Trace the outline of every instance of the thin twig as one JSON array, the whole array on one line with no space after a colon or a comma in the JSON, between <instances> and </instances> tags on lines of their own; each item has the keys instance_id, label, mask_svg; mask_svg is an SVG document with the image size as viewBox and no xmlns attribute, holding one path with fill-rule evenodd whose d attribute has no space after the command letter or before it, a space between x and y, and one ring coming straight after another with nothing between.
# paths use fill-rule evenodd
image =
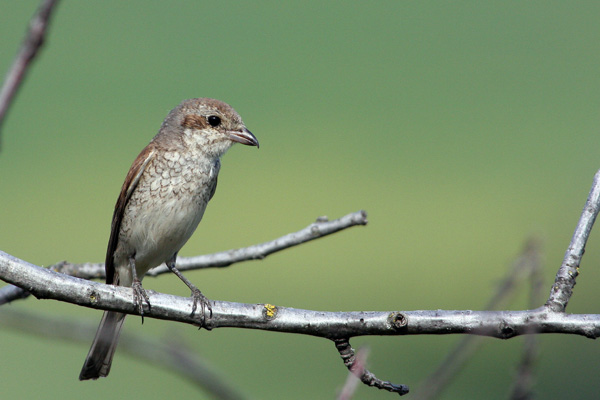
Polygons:
<instances>
[{"instance_id":1,"label":"thin twig","mask_svg":"<svg viewBox=\"0 0 600 400\"><path fill-rule=\"evenodd\" d=\"M319 217L316 221L305 228L297 232L288 234L277 239L267 242L243 248L208 255L178 259L177 264L177 268L181 271L218 267L219 268L226 267L232 264L244 261L255 260L261 260L273 253L277 252L317 239L321 238L354 226L362 226L367 224L367 214L365 210L362 210L346 215L338 219L330 221L325 217ZM155 276L169 271L164 264L150 271L147 275L151 275Z\"/></svg>"},{"instance_id":2,"label":"thin twig","mask_svg":"<svg viewBox=\"0 0 600 400\"><path fill-rule=\"evenodd\" d=\"M0 306L18 299L24 299L30 296L30 293L26 291L19 287L12 285L6 285L0 289Z\"/></svg>"},{"instance_id":3,"label":"thin twig","mask_svg":"<svg viewBox=\"0 0 600 400\"><path fill-rule=\"evenodd\" d=\"M483 341L483 337L471 335L467 335L460 339L454 348L448 353L444 359L437 367L419 386L418 390L414 391L418 400L426 400L438 397L441 392L445 389L452 380L464 367L482 345ZM498 308L510 295L514 294L516 285L522 276L531 274L533 268L539 268L540 239L534 238L530 238L526 243L520 255L514 263L510 271L501 283L493 296L484 308L484 310L493 310ZM531 309L535 308L539 303L530 306Z\"/></svg>"},{"instance_id":4,"label":"thin twig","mask_svg":"<svg viewBox=\"0 0 600 400\"><path fill-rule=\"evenodd\" d=\"M558 271L548 299L545 306L557 312L564 312L566 308L573 291L579 271L579 266L593 225L600 209L600 170L595 174L592 186L585 205L569 246L567 250L562 264Z\"/></svg>"},{"instance_id":5,"label":"thin twig","mask_svg":"<svg viewBox=\"0 0 600 400\"><path fill-rule=\"evenodd\" d=\"M6 76L0 94L0 131L7 112L32 62L38 53L44 42L47 32L52 12L59 0L43 0L36 14L30 22L29 28L20 50Z\"/></svg>"},{"instance_id":6,"label":"thin twig","mask_svg":"<svg viewBox=\"0 0 600 400\"><path fill-rule=\"evenodd\" d=\"M408 386L395 384L388 381L382 381L364 367L364 363L361 363L355 355L355 351L350 345L348 338L334 339L335 345L346 367L360 379L365 385L373 387L393 393L397 393L401 396L407 394L409 390Z\"/></svg>"},{"instance_id":7,"label":"thin twig","mask_svg":"<svg viewBox=\"0 0 600 400\"><path fill-rule=\"evenodd\" d=\"M345 215L338 219L330 221L325 217L321 217L311 224L301 230L261 244L252 245L247 247L210 254L191 257L180 257L177 261L177 269L182 272L207 268L223 268L239 262L264 259L269 255L310 241L324 237L348 228L367 224L367 213L363 210ZM73 264L66 262L62 262L50 267L58 272L85 279L105 279L104 263L93 263ZM164 264L149 271L146 275L154 277L171 272Z\"/></svg>"},{"instance_id":8,"label":"thin twig","mask_svg":"<svg viewBox=\"0 0 600 400\"><path fill-rule=\"evenodd\" d=\"M264 243L207 255L186 258L182 257L177 260L177 268L182 271L216 267L222 268L244 261L265 259L268 255L317 239L324 237L348 228L367 224L367 214L363 209L329 222L326 217L321 217L304 229ZM64 261L48 267L53 270L64 274L85 279L105 279L104 263L90 263L74 264ZM27 297L27 291L11 286L0 287L0 305L19 299ZM148 276L157 276L170 271L163 265L148 272Z\"/></svg>"},{"instance_id":9,"label":"thin twig","mask_svg":"<svg viewBox=\"0 0 600 400\"><path fill-rule=\"evenodd\" d=\"M534 368L538 357L539 347L539 339L536 332L533 328L524 338L523 351L521 359L516 372L510 398L512 400L529 400L534 398L533 390L534 378ZM542 299L542 293L543 281L541 256L534 254L531 260L530 269L530 297L529 301L530 307L535 307Z\"/></svg>"},{"instance_id":10,"label":"thin twig","mask_svg":"<svg viewBox=\"0 0 600 400\"><path fill-rule=\"evenodd\" d=\"M361 378L366 369L366 363L369 351L365 347L359 349L356 353L354 364L350 369L345 382L338 396L337 400L350 400L354 395L358 387L359 382L361 382Z\"/></svg>"}]
</instances>

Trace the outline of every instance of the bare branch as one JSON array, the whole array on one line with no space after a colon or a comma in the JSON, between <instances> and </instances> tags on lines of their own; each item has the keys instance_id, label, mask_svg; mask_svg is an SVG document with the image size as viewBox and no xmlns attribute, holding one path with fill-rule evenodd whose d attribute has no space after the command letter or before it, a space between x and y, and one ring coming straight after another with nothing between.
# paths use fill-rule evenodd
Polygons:
<instances>
[{"instance_id":1,"label":"bare branch","mask_svg":"<svg viewBox=\"0 0 600 400\"><path fill-rule=\"evenodd\" d=\"M564 311L572 294L575 284L581 259L584 253L586 243L588 239L593 225L600 209L600 171L597 171L594 177L593 183L581 216L576 228L570 244L567 250L562 264L558 271L548 299L546 303L546 306L557 312Z\"/></svg>"},{"instance_id":2,"label":"bare branch","mask_svg":"<svg viewBox=\"0 0 600 400\"><path fill-rule=\"evenodd\" d=\"M184 271L208 268L223 268L239 262L264 259L269 255L337 232L354 226L367 224L367 214L363 209L329 222L326 217L320 217L313 223L301 230L261 244L253 245L248 247L192 257L179 257L176 266L179 271ZM85 279L105 278L104 263L94 263L74 264L63 262L51 267L56 271ZM156 276L170 272L164 264L149 271L146 276Z\"/></svg>"},{"instance_id":3,"label":"bare branch","mask_svg":"<svg viewBox=\"0 0 600 400\"><path fill-rule=\"evenodd\" d=\"M571 283L560 279L562 269L577 267L597 213L600 194L599 181L600 171L596 174L591 193L561 269L547 305L536 309L520 311L453 311L449 310L368 312L325 312L279 307L268 304L248 304L214 301L212 305L212 316L205 325L209 329L221 327L233 327L305 334L336 340L343 345L340 354L354 356L348 338L365 335L409 335L466 333L507 339L520 335L536 333L556 333L575 334L593 338L600 337L600 314L565 314L561 308L557 311L552 305L566 304L572 292L574 276ZM88 307L134 314L138 312L132 301L132 289L86 281L35 266L0 251L0 278L22 288L37 297L60 300ZM148 291L152 307L145 315L149 317L176 321L202 326L202 318L196 318L189 312L192 306L191 299L184 298ZM401 393L403 387L379 380L364 370L361 378L363 382ZM283 244L272 246L276 248L289 248L288 235ZM312 224L308 229L318 237L320 233ZM267 246L262 250L265 255L272 253ZM562 302L550 302L554 294ZM576 264L567 262L575 256Z\"/></svg>"},{"instance_id":4,"label":"bare branch","mask_svg":"<svg viewBox=\"0 0 600 400\"><path fill-rule=\"evenodd\" d=\"M220 301L212 301L213 317L207 321L207 328L234 327L304 334L332 339L352 337L362 335L407 335L468 333L506 339L529 333L533 329L540 333L560 333L580 335L591 338L600 337L600 314L567 314L555 312L545 307L522 311L496 311L444 310L368 312L324 312L280 307L263 304L248 304ZM31 264L0 251L0 278L9 283L22 287L38 298L53 299L92 308L137 314L137 310L132 301L133 294L130 288L102 284L57 273ZM152 309L144 313L145 317L177 321L198 326L201 318L189 315L193 305L191 299L148 291Z\"/></svg>"},{"instance_id":5,"label":"bare branch","mask_svg":"<svg viewBox=\"0 0 600 400\"><path fill-rule=\"evenodd\" d=\"M284 250L337 232L355 226L367 225L367 214L365 210L361 210L342 217L336 220L330 221L325 217L320 217L313 223L301 230L268 242L247 247L208 255L178 259L177 264L177 268L181 271L218 267L226 267L232 264L244 261L265 259L270 254ZM169 272L166 266L162 265L148 272L147 275L156 275Z\"/></svg>"},{"instance_id":6,"label":"bare branch","mask_svg":"<svg viewBox=\"0 0 600 400\"><path fill-rule=\"evenodd\" d=\"M247 247L212 254L186 258L181 256L177 261L177 268L182 271L216 267L220 268L244 261L263 259L273 253L308 242L312 240L324 237L348 228L367 224L367 214L363 209L329 222L326 217L321 217L315 222L301 230L268 242ZM74 264L64 261L48 267L53 270L64 274L85 279L105 279L104 263L90 263ZM26 298L28 294L23 289L12 286L6 286L0 289L0 305L22 298ZM146 276L157 276L170 271L162 265L148 272Z\"/></svg>"},{"instance_id":7,"label":"bare branch","mask_svg":"<svg viewBox=\"0 0 600 400\"><path fill-rule=\"evenodd\" d=\"M44 0L30 23L28 32L19 52L5 78L4 83L0 92L0 128L8 110L25 76L28 69L44 42L52 12L59 0Z\"/></svg>"},{"instance_id":8,"label":"bare branch","mask_svg":"<svg viewBox=\"0 0 600 400\"><path fill-rule=\"evenodd\" d=\"M581 218L559 271L548 301L544 307L520 311L494 311L444 310L369 312L325 312L279 307L268 304L247 304L219 301L214 301L212 305L213 316L207 322L206 328L233 327L303 334L343 341L345 352L349 347L348 339L355 336L374 335L471 334L507 339L517 336L535 333L557 333L581 335L590 338L600 337L600 314L565 314L564 310L571 295L583 251L600 206L600 170L595 176L593 185ZM137 310L132 301L132 289L86 281L38 267L0 251L0 278L24 289L39 298L54 299L93 308L136 314ZM144 316L200 325L202 321L190 314L192 299L179 297L148 291L152 308ZM283 244L278 248L287 248L290 244ZM377 382L373 376L366 381ZM263 254L270 254L268 249L263 249Z\"/></svg>"}]
</instances>

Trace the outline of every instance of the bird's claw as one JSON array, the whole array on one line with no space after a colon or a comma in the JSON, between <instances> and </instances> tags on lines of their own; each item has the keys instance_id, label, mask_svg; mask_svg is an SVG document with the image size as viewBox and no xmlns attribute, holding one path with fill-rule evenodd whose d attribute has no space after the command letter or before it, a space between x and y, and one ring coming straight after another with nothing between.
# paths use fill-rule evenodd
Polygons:
<instances>
[{"instance_id":1,"label":"bird's claw","mask_svg":"<svg viewBox=\"0 0 600 400\"><path fill-rule=\"evenodd\" d=\"M142 318L142 324L144 320L144 308L143 310L144 301L147 305L149 311L151 308L149 298L146 292L143 288L139 279L135 279L132 284L134 305L138 308L138 312Z\"/></svg>"},{"instance_id":2,"label":"bird's claw","mask_svg":"<svg viewBox=\"0 0 600 400\"><path fill-rule=\"evenodd\" d=\"M193 300L193 302L191 315L192 317L197 309L198 303L200 303L201 309L201 327L205 326L206 318L206 308L209 312L209 318L212 318L212 307L208 298L202 294L200 290L194 287L191 292L191 296Z\"/></svg>"}]
</instances>

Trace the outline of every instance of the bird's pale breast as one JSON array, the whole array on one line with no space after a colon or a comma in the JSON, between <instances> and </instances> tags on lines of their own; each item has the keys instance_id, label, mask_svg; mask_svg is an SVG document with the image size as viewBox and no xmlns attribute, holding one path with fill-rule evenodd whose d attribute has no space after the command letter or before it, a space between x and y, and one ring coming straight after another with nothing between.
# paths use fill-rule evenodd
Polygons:
<instances>
[{"instance_id":1,"label":"bird's pale breast","mask_svg":"<svg viewBox=\"0 0 600 400\"><path fill-rule=\"evenodd\" d=\"M178 252L192 235L201 220L215 184L219 168L219 161L188 152L168 151L156 156L147 166L125 209L121 226L117 248L115 254L115 265L119 273L121 285L128 286L128 282L131 278L128 263L129 257L135 255L137 273L140 277L150 269L170 259L174 253Z\"/></svg>"}]
</instances>

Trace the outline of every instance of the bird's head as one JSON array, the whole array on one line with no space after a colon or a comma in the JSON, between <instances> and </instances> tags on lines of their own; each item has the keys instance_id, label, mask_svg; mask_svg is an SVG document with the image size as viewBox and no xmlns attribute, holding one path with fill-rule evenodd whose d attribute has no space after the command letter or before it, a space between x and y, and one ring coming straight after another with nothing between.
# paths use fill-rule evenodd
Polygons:
<instances>
[{"instance_id":1,"label":"bird's head","mask_svg":"<svg viewBox=\"0 0 600 400\"><path fill-rule=\"evenodd\" d=\"M182 143L186 146L194 146L208 155L219 157L225 153L235 142L251 146L259 146L258 140L246 127L238 113L229 105L218 100L207 98L197 98L183 101L180 105L171 111L165 120L158 136L165 132L170 132L174 130L178 132Z\"/></svg>"}]
</instances>

